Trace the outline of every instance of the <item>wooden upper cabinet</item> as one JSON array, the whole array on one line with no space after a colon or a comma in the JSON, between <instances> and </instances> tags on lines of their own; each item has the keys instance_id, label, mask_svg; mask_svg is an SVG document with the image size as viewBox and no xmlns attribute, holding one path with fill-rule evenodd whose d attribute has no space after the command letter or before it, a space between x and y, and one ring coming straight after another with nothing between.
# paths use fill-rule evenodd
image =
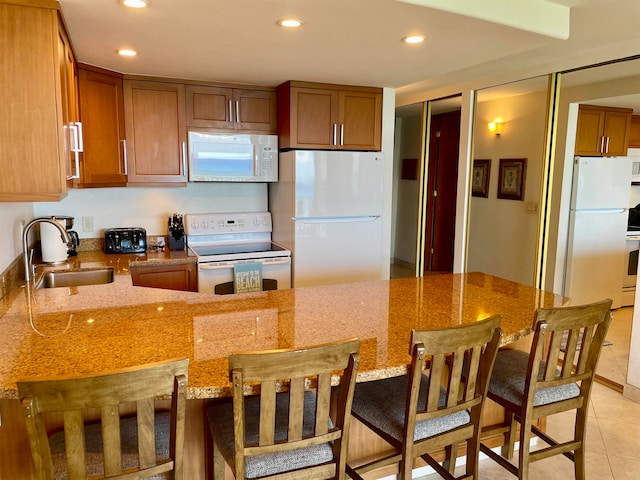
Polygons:
<instances>
[{"instance_id":1,"label":"wooden upper cabinet","mask_svg":"<svg viewBox=\"0 0 640 480\"><path fill-rule=\"evenodd\" d=\"M277 129L276 114L276 91L247 89L194 85L186 85L187 126L232 130L238 130L271 133L276 133Z\"/></svg>"},{"instance_id":2,"label":"wooden upper cabinet","mask_svg":"<svg viewBox=\"0 0 640 480\"><path fill-rule=\"evenodd\" d=\"M632 115L631 120L630 132L629 137L629 148L640 148L640 115Z\"/></svg>"},{"instance_id":3,"label":"wooden upper cabinet","mask_svg":"<svg viewBox=\"0 0 640 480\"><path fill-rule=\"evenodd\" d=\"M57 201L66 196L68 176L71 172L68 127L65 123L74 120L75 87L73 77L73 56L58 14L58 3L41 1L37 7L0 3L0 69L3 73L0 101L3 113L0 117L0 163L2 167L0 178L0 201L18 202L41 201Z\"/></svg>"},{"instance_id":4,"label":"wooden upper cabinet","mask_svg":"<svg viewBox=\"0 0 640 480\"><path fill-rule=\"evenodd\" d=\"M382 115L382 89L369 87L355 87L292 81L279 86L277 90L278 102L279 147L283 149L303 148L310 149L327 149L379 151L381 147Z\"/></svg>"},{"instance_id":5,"label":"wooden upper cabinet","mask_svg":"<svg viewBox=\"0 0 640 480\"><path fill-rule=\"evenodd\" d=\"M128 184L135 183L157 184L168 183L187 183L187 156L185 110L185 85L179 84L150 81L124 80L126 153Z\"/></svg>"},{"instance_id":6,"label":"wooden upper cabinet","mask_svg":"<svg viewBox=\"0 0 640 480\"><path fill-rule=\"evenodd\" d=\"M586 105L580 105L579 107L576 137L575 154L585 156L623 156L627 154L631 124L632 109Z\"/></svg>"},{"instance_id":7,"label":"wooden upper cabinet","mask_svg":"<svg viewBox=\"0 0 640 480\"><path fill-rule=\"evenodd\" d=\"M83 129L84 148L81 157L81 174L75 185L77 187L106 187L125 186L127 179L124 159L125 137L123 82L121 77L114 74L97 71L92 67L79 68L79 83L80 113Z\"/></svg>"}]
</instances>

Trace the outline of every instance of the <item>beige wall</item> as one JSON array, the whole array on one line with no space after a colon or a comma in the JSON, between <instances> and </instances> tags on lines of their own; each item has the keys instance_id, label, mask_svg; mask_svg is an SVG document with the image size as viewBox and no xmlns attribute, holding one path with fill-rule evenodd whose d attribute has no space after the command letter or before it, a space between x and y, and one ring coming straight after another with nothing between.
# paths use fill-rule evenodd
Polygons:
<instances>
[{"instance_id":1,"label":"beige wall","mask_svg":"<svg viewBox=\"0 0 640 480\"><path fill-rule=\"evenodd\" d=\"M32 204L28 203L0 203L0 222L3 226L3 230L0 236L0 273L4 271L22 252L21 239L21 221L27 222L34 217Z\"/></svg>"},{"instance_id":2,"label":"beige wall","mask_svg":"<svg viewBox=\"0 0 640 480\"><path fill-rule=\"evenodd\" d=\"M470 202L469 239L467 271L480 271L529 285L533 285L538 217L537 213L543 160L544 132L546 113L546 92L539 92L486 102L482 102L483 91L479 93L479 105L476 110L476 128L474 134L474 158L491 160L489 198L471 196ZM526 182L523 201L502 199L497 198L499 163L500 158L526 158ZM505 120L503 133L499 136L490 133L486 125L498 116ZM537 208L532 212L528 211L527 206Z\"/></svg>"}]
</instances>

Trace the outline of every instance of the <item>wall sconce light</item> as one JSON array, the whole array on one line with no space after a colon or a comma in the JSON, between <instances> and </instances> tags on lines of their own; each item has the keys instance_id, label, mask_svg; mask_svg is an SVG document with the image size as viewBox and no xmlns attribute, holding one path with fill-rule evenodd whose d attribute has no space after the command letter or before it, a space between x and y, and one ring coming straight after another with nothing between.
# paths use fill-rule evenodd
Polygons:
<instances>
[{"instance_id":1,"label":"wall sconce light","mask_svg":"<svg viewBox=\"0 0 640 480\"><path fill-rule=\"evenodd\" d=\"M503 122L501 121L496 121L488 123L488 126L489 130L492 134L499 135L502 133L503 127Z\"/></svg>"}]
</instances>

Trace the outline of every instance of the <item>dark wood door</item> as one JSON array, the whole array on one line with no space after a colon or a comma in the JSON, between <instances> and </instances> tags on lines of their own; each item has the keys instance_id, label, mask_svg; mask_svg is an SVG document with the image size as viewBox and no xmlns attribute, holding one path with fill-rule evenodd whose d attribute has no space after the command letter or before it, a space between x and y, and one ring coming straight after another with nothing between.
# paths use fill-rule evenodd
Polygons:
<instances>
[{"instance_id":1,"label":"dark wood door","mask_svg":"<svg viewBox=\"0 0 640 480\"><path fill-rule=\"evenodd\" d=\"M430 271L449 272L453 270L457 184L460 125L460 110L432 116L431 124L427 190L427 201L425 243L425 272Z\"/></svg>"}]
</instances>

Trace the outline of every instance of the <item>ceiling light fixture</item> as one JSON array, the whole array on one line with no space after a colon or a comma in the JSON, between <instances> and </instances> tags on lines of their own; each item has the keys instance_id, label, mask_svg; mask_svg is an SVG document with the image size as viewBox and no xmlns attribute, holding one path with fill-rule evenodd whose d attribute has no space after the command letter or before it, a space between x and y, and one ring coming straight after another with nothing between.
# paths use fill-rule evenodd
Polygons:
<instances>
[{"instance_id":1,"label":"ceiling light fixture","mask_svg":"<svg viewBox=\"0 0 640 480\"><path fill-rule=\"evenodd\" d=\"M290 28L296 28L302 26L303 22L297 19L281 19L276 23L280 26Z\"/></svg>"},{"instance_id":2,"label":"ceiling light fixture","mask_svg":"<svg viewBox=\"0 0 640 480\"><path fill-rule=\"evenodd\" d=\"M425 37L420 35L411 35L409 36L403 37L402 40L404 43L413 44L422 43L425 39Z\"/></svg>"},{"instance_id":3,"label":"ceiling light fixture","mask_svg":"<svg viewBox=\"0 0 640 480\"><path fill-rule=\"evenodd\" d=\"M122 4L128 7L133 8L144 8L148 6L149 6L150 2L147 0L122 0Z\"/></svg>"},{"instance_id":4,"label":"ceiling light fixture","mask_svg":"<svg viewBox=\"0 0 640 480\"><path fill-rule=\"evenodd\" d=\"M135 50L125 49L120 49L116 52L120 55L125 56L132 57L137 55L137 52Z\"/></svg>"}]
</instances>

